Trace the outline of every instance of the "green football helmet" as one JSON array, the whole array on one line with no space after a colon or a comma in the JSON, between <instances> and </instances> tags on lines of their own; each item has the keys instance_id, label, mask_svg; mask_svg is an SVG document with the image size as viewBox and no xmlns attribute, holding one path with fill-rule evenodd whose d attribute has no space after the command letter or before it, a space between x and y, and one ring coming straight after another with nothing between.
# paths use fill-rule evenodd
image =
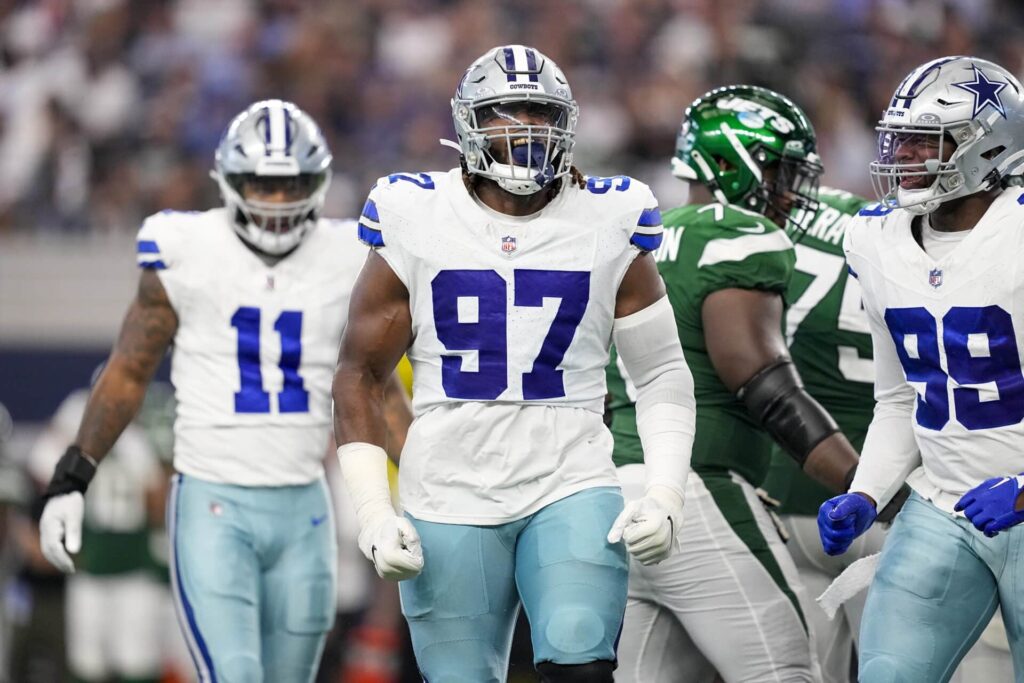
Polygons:
<instances>
[{"instance_id":1,"label":"green football helmet","mask_svg":"<svg viewBox=\"0 0 1024 683\"><path fill-rule=\"evenodd\" d=\"M818 181L823 169L816 148L815 132L804 112L786 96L764 88L746 85L735 85L714 89L691 103L685 111L672 162L672 172L676 177L705 185L720 203L737 205L764 215L782 226L805 229L817 210Z\"/></svg>"}]
</instances>

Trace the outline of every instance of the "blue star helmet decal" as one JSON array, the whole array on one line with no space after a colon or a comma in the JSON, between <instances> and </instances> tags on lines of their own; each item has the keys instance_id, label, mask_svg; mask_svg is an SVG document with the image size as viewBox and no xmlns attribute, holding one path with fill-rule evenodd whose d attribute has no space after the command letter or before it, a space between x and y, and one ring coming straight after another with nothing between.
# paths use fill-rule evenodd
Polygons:
<instances>
[{"instance_id":1,"label":"blue star helmet decal","mask_svg":"<svg viewBox=\"0 0 1024 683\"><path fill-rule=\"evenodd\" d=\"M972 65L976 80L951 84L973 94L974 100L972 118L976 117L987 105L991 105L1005 119L1006 113L1002 102L999 97L999 93L1009 84L1001 81L990 81L978 67Z\"/></svg>"}]
</instances>

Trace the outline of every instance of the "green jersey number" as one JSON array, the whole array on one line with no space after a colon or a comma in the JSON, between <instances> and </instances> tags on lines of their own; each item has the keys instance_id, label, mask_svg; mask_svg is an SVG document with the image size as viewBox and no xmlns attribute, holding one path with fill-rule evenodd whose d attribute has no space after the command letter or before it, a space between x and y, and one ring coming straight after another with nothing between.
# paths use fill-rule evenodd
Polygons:
<instances>
[{"instance_id":1,"label":"green jersey number","mask_svg":"<svg viewBox=\"0 0 1024 683\"><path fill-rule=\"evenodd\" d=\"M795 269L811 277L811 282L789 309L787 316L787 343L792 344L793 338L805 318L829 293L841 277L845 277L836 328L841 331L870 334L869 323L861 301L861 291L858 281L848 273L845 260L842 256L827 253L798 243L794 249L797 257ZM837 349L839 369L844 378L851 381L872 383L874 379L873 360L859 357L857 349L851 346L838 345Z\"/></svg>"}]
</instances>

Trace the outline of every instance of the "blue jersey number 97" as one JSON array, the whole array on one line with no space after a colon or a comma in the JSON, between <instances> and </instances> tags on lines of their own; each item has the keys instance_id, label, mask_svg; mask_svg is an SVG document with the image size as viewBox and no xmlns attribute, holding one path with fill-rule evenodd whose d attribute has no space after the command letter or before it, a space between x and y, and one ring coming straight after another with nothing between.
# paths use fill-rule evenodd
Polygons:
<instances>
[{"instance_id":1,"label":"blue jersey number 97","mask_svg":"<svg viewBox=\"0 0 1024 683\"><path fill-rule=\"evenodd\" d=\"M476 351L477 365L476 370L466 370L461 355L442 356L442 385L448 398L494 400L508 388L508 322L507 283L495 270L446 270L439 273L432 282L434 321L438 338L448 351ZM584 315L589 297L590 273L582 271L561 271L518 269L514 271L514 307L540 307L545 298L560 298L559 308L531 369L522 373L522 390L525 401L565 397L563 372L558 369Z\"/></svg>"},{"instance_id":2,"label":"blue jersey number 97","mask_svg":"<svg viewBox=\"0 0 1024 683\"><path fill-rule=\"evenodd\" d=\"M916 418L921 427L940 431L951 418L947 386L950 378L956 385L952 391L957 421L971 431L1013 425L1024 420L1024 380L1011 315L999 306L992 305L983 307L952 307L943 317L941 343L945 351L947 371L941 368L938 327L935 317L923 307L886 309L885 318L908 382L924 384L924 393L918 396ZM988 392L993 386L998 394L998 398L982 398L981 386Z\"/></svg>"}]
</instances>

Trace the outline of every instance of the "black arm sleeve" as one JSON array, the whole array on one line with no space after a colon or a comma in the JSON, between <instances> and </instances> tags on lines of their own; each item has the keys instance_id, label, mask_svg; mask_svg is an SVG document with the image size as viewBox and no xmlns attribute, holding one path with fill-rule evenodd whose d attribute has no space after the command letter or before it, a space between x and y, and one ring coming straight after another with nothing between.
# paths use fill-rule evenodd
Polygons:
<instances>
[{"instance_id":1,"label":"black arm sleeve","mask_svg":"<svg viewBox=\"0 0 1024 683\"><path fill-rule=\"evenodd\" d=\"M807 393L795 368L789 358L782 358L762 369L738 391L737 396L745 405L748 411L782 448L802 466L813 449L822 441L839 430L838 426L825 409Z\"/></svg>"}]
</instances>

